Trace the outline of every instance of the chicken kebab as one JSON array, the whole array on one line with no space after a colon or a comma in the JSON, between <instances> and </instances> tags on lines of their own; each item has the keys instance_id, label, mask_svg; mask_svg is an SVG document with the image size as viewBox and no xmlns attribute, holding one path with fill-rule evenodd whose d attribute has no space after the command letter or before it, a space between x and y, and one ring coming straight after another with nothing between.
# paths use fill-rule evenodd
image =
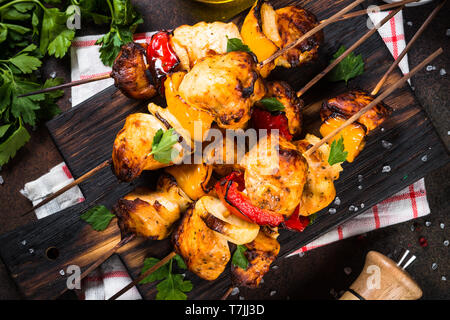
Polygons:
<instances>
[{"instance_id":1,"label":"chicken kebab","mask_svg":"<svg viewBox=\"0 0 450 320\"><path fill-rule=\"evenodd\" d=\"M289 6L274 10L270 4L261 0L257 0L244 20L240 33L237 26L233 23L214 22L210 23L200 22L192 26L186 25L179 26L172 31L160 31L153 34L149 43L130 43L123 46L113 65L111 75L115 84L126 96L136 99L149 99L157 94L158 88L162 87L160 92L164 94L163 83L169 73L180 71L190 71L197 62L207 57L226 53L229 49L229 40L241 40L252 52L253 58L261 61L312 29L319 24L315 16L311 13L297 6ZM265 78L277 66L289 68L299 66L316 58L319 46L323 40L323 33L320 31L313 36L307 39L297 47L290 50L270 64L258 69L261 76Z\"/></svg>"}]
</instances>

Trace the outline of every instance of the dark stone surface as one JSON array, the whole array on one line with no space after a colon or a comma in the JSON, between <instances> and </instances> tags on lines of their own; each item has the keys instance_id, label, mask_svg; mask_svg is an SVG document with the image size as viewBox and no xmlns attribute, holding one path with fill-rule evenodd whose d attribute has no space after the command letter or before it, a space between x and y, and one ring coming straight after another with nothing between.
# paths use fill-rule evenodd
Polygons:
<instances>
[{"instance_id":1,"label":"dark stone surface","mask_svg":"<svg viewBox=\"0 0 450 320\"><path fill-rule=\"evenodd\" d=\"M273 270L266 275L264 282L258 290L242 290L240 295L247 299L334 299L333 292L337 294L348 287L358 275L363 265L366 253L370 250L376 250L390 256L395 260L408 248L419 259L407 269L424 291L423 299L450 299L450 287L447 281L440 280L443 275L449 277L448 268L450 260L449 247L443 246L443 241L450 238L450 164L428 175L425 180L431 215L423 218L371 232L362 237L353 237L309 252L303 257L296 256L277 261ZM414 66L439 47L444 48L444 54L433 62L437 69L429 72L424 71L415 76L412 81L417 98L428 114L447 147L450 147L450 121L449 94L450 82L449 75L440 75L439 70L443 68L450 73L450 37L446 37L446 31L450 26L447 19L450 14L450 4L447 3L408 54L410 66ZM32 215L21 218L20 214L31 207L30 202L18 193L25 183L37 178L63 160L44 126L32 133L32 139L9 164L3 167L0 174L6 182L0 188L0 220L0 233L14 229L36 218ZM153 0L151 1L134 1L142 13L146 22L138 31L143 31L174 27L181 24L199 21L208 9L199 10L199 5L185 0ZM404 12L406 40L410 39L434 6L435 0L432 4L407 8ZM3 264L0 262L0 299L16 299L20 297ZM70 59L66 57L61 60L49 59L44 66L44 75L56 70L58 76L70 81ZM107 30L84 24L78 35L101 33ZM66 89L66 95L58 102L62 110L70 109L70 89ZM422 248L417 241L421 235L428 239L428 247ZM344 267L350 267L352 271L349 276L344 273ZM431 265L435 261L438 265L437 270L432 270ZM430 227L425 227L425 220L432 223ZM410 229L414 222L416 226L415 232ZM440 222L445 224L443 231L439 226ZM406 25L408 21L412 22L412 26Z\"/></svg>"}]
</instances>

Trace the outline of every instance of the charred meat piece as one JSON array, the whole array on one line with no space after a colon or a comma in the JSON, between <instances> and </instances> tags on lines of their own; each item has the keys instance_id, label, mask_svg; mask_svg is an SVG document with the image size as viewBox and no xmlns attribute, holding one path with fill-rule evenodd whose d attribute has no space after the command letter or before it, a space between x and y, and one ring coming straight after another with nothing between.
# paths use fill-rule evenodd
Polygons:
<instances>
[{"instance_id":1,"label":"charred meat piece","mask_svg":"<svg viewBox=\"0 0 450 320\"><path fill-rule=\"evenodd\" d=\"M304 9L297 6L288 6L276 10L278 30L281 41L278 47L283 48L293 42L318 25L319 23L314 15ZM321 30L304 41L294 48L289 50L285 53L277 60L277 64L287 68L291 67L295 67L317 58L319 45L323 42L323 32Z\"/></svg>"},{"instance_id":2,"label":"charred meat piece","mask_svg":"<svg viewBox=\"0 0 450 320\"><path fill-rule=\"evenodd\" d=\"M112 156L114 173L121 181L130 181L138 177L143 170L154 170L171 165L159 162L150 155L153 139L156 133L160 129L165 130L169 129L161 121L151 114L136 113L128 116L123 127L117 135L114 142ZM182 149L178 142L174 147Z\"/></svg>"},{"instance_id":3,"label":"charred meat piece","mask_svg":"<svg viewBox=\"0 0 450 320\"><path fill-rule=\"evenodd\" d=\"M184 196L174 179L168 175L163 175L159 178L156 192L145 188L139 188L119 200L113 209L118 218L120 229L124 234L133 233L140 236L154 240L161 240L169 236L173 226L174 222L178 220L186 209L191 201Z\"/></svg>"},{"instance_id":4,"label":"charred meat piece","mask_svg":"<svg viewBox=\"0 0 450 320\"><path fill-rule=\"evenodd\" d=\"M246 123L250 118L251 109L254 103L259 100L264 96L266 91L262 81L256 69L256 64L251 54L244 52L235 51L224 54L207 57L198 62L184 77L179 87L179 95L188 105L211 113L220 127L230 129L237 129L245 127Z\"/></svg>"},{"instance_id":5,"label":"charred meat piece","mask_svg":"<svg viewBox=\"0 0 450 320\"><path fill-rule=\"evenodd\" d=\"M115 86L121 90L127 97L135 99L149 99L156 95L157 91L153 85L151 79L147 74L147 68L145 60L146 49L142 45L132 42L122 46L122 47L113 65L111 75L115 82Z\"/></svg>"},{"instance_id":6,"label":"charred meat piece","mask_svg":"<svg viewBox=\"0 0 450 320\"><path fill-rule=\"evenodd\" d=\"M245 169L245 188L250 199L253 205L259 208L272 211L287 217L291 215L299 204L305 182L308 165L305 159L295 146L280 136L278 141L271 135L260 137L258 142L247 154L244 158L242 164Z\"/></svg>"},{"instance_id":7,"label":"charred meat piece","mask_svg":"<svg viewBox=\"0 0 450 320\"><path fill-rule=\"evenodd\" d=\"M224 270L231 256L227 240L218 233L208 228L195 206L191 206L186 212L182 218L180 223L172 235L172 241L176 252L182 256L189 270L205 280L215 280Z\"/></svg>"},{"instance_id":8,"label":"charred meat piece","mask_svg":"<svg viewBox=\"0 0 450 320\"><path fill-rule=\"evenodd\" d=\"M328 100L324 102L320 111L320 115L323 122L330 117L334 112L341 115L348 119L367 105L374 100L374 97L367 93L361 90L353 90L348 92L341 94L334 98ZM358 119L358 123L364 125L367 130L367 134L373 130L386 120L387 117L392 113L392 109L383 103L380 103L372 108Z\"/></svg>"},{"instance_id":9,"label":"charred meat piece","mask_svg":"<svg viewBox=\"0 0 450 320\"><path fill-rule=\"evenodd\" d=\"M244 286L252 288L257 288L263 277L269 270L271 264L275 261L280 249L280 245L277 240L267 235L261 230L255 240L245 245L247 249L244 253L248 260L249 264L246 270L236 266L231 266L232 275L231 273L232 282L234 286Z\"/></svg>"}]
</instances>

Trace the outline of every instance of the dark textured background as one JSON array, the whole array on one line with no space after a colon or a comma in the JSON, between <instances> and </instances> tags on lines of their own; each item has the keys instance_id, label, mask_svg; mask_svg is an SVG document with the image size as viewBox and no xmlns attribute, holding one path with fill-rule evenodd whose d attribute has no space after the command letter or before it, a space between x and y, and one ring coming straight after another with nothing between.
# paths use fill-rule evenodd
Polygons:
<instances>
[{"instance_id":1,"label":"dark textured background","mask_svg":"<svg viewBox=\"0 0 450 320\"><path fill-rule=\"evenodd\" d=\"M406 248L419 257L407 270L424 290L424 299L450 299L449 281L440 280L442 276L450 277L449 266L450 259L449 248L443 245L443 241L450 238L450 164L431 173L425 178L431 215L423 218L371 232L363 236L350 238L307 253L302 257L297 256L278 260L275 268L265 276L265 281L258 290L242 290L240 295L247 299L334 299L334 294L346 289L358 275L363 266L365 254L370 250L376 250L397 259ZM414 66L439 47L444 48L444 54L433 62L436 70L428 72L424 71L413 77L412 82L417 98L427 112L448 149L450 145L449 75L440 76L439 70L443 68L450 73L450 37L445 34L449 27L450 4L447 3L408 54L410 66ZM20 217L21 213L31 207L30 203L18 192L26 182L37 178L63 160L51 140L46 128L43 126L32 134L31 140L8 165L4 166L0 172L5 182L0 188L0 220L0 234L34 220L34 216ZM206 10L215 10L186 0L153 0L151 1L132 1L143 15L146 24L140 26L137 32L175 27L184 23L192 23L204 19ZM407 8L404 12L406 40L410 39L436 4L432 3L423 6ZM0 262L0 299L14 299L20 297L4 266ZM70 81L70 57L60 60L49 59L44 66L45 76L55 70L58 76ZM97 34L107 30L83 23L77 35ZM59 102L61 109L66 110L70 107L70 88ZM428 239L428 246L423 249L417 241L421 235ZM432 262L439 264L437 270L431 270ZM348 276L343 270L348 266L352 271ZM425 227L425 221L431 221L431 227ZM446 224L444 230L439 227L440 223ZM414 223L415 231L410 230ZM412 22L411 27L405 22Z\"/></svg>"}]
</instances>

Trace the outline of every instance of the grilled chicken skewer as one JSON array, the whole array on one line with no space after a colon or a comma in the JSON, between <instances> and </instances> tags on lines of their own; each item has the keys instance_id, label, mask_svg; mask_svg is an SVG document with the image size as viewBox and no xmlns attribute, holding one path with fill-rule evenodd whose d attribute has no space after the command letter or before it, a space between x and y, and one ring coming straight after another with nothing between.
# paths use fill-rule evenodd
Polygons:
<instances>
[{"instance_id":1,"label":"grilled chicken skewer","mask_svg":"<svg viewBox=\"0 0 450 320\"><path fill-rule=\"evenodd\" d=\"M193 26L184 25L177 28L171 33L162 31L157 33L151 41L150 48L156 44L159 50L170 52L174 60L164 61L163 65L170 67L158 68L161 63L157 63L152 66L152 58L162 58L154 55L145 53L158 51L149 49L147 44L130 43L124 46L113 65L113 71L109 74L94 78L79 80L34 92L24 94L19 97L41 93L114 77L115 84L126 96L136 99L149 99L155 95L160 78L171 71L189 71L196 61L212 54L218 54L227 52L227 38L241 38L238 28L232 23L215 22L211 23L200 22ZM359 11L336 18L337 14L318 23L315 17L305 10L294 6L273 10L270 4L258 0L245 20L252 20L252 24L246 23L241 33L245 44L248 39L252 50L256 47L255 52L258 57L269 58L268 49L263 47L269 45L271 52L275 52L278 48L285 48L289 43L309 30L310 38L307 45L301 45L301 51L292 47L289 54L285 49L282 55L286 58L279 59L278 65L286 67L297 66L315 57L318 45L323 37L320 32L317 36L311 29L315 26L320 26L319 31L326 25L336 21L350 18L365 14L365 10ZM390 8L418 0L408 0L386 5L383 5ZM256 44L254 38L255 33L259 34L259 39L262 43ZM357 4L352 3L352 5L339 12L347 12ZM147 76L146 71L149 69L153 75L153 80ZM261 72L262 76L267 76L268 72ZM148 61L144 64L144 56ZM248 18L257 16L253 20ZM256 11L261 8L261 13Z\"/></svg>"},{"instance_id":2,"label":"grilled chicken skewer","mask_svg":"<svg viewBox=\"0 0 450 320\"><path fill-rule=\"evenodd\" d=\"M159 168L165 166L147 157L148 153L144 152L139 155L137 153L130 158L124 158L125 162L117 159L122 159L121 154L127 154L126 150L137 151L147 149L149 153L151 149L152 138L158 128L163 128L164 124L148 115L144 114L138 114L129 116L124 127L119 133L115 143L115 151L113 151L113 160L115 172L120 180L130 181L136 177L144 170L150 170ZM175 73L167 77L165 87L169 111L176 113L179 106L186 114L190 114L196 119L191 119L192 124L194 120L201 121L204 125L204 129L208 129L212 121L210 113L201 110L202 106L201 100L193 98L193 104L198 106L198 110L187 104L180 93L180 86L184 77L184 73ZM221 112L226 113L220 109L212 110L216 115L216 119L223 124L236 127L236 120L243 122L248 119L249 109L249 104L245 103L245 109L238 109L230 124L230 118L220 118ZM146 138L134 145L129 143L135 138L141 136L138 129L141 123L139 119L145 117L144 123L148 123L149 130L145 134ZM194 87L207 92L215 85L210 83L208 87L191 85L182 86L187 97L190 93L189 88ZM237 55L239 59L231 59L231 61L240 62L243 56L249 66L249 70L255 68L251 66L252 62L246 57L244 53L235 53L231 52L230 55ZM254 87L258 88L257 94L253 92L250 98L254 101L261 96L263 90L256 80ZM201 74L203 64L209 67L209 60L201 62L194 73ZM305 86L301 91L304 92L308 88L318 81L316 77ZM43 201L50 202L54 198L60 193L56 192ZM333 68L328 68L319 74L319 78L322 77ZM337 59L341 60L352 51L348 50ZM32 212L43 204L42 202L25 213ZM271 90L275 92L272 93L275 97L280 90L274 90L269 88L269 95ZM192 76L193 81L200 81L201 77ZM126 145L119 147L116 142L123 141ZM96 172L103 167L99 166L90 171ZM216 58L212 57L208 59L222 63ZM77 179L71 184L76 185L81 181ZM287 109L294 111L289 114L300 113L294 109ZM238 80L240 76L237 73L234 79ZM131 131L123 129L134 127ZM295 133L295 129L291 127L292 133ZM294 105L297 105L302 102L295 102ZM146 146L141 145L143 140ZM228 99L226 92L224 96ZM193 136L191 129L190 135ZM127 139L127 134L130 139Z\"/></svg>"}]
</instances>

